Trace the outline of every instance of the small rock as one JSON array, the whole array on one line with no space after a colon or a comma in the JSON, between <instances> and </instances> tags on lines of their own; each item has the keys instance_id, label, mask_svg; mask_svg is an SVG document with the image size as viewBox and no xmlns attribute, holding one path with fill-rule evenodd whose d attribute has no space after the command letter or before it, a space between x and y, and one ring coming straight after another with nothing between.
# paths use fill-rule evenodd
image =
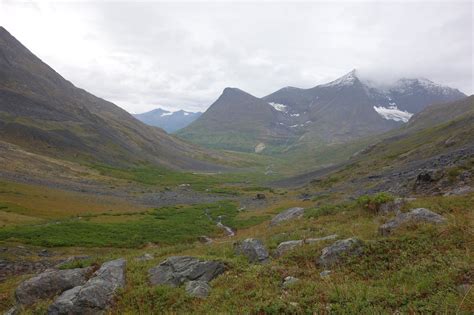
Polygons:
<instances>
[{"instance_id":1,"label":"small rock","mask_svg":"<svg viewBox=\"0 0 474 315\"><path fill-rule=\"evenodd\" d=\"M203 235L204 236L199 236L198 239L198 241L204 244L208 244L212 243L212 239L207 236Z\"/></svg>"},{"instance_id":2,"label":"small rock","mask_svg":"<svg viewBox=\"0 0 474 315\"><path fill-rule=\"evenodd\" d=\"M325 237L317 238L310 238L302 240L293 240L280 243L277 247L274 254L277 258L281 256L287 252L292 250L295 248L304 244L309 244L316 243L322 241L336 239L337 235L335 233L334 235L330 235Z\"/></svg>"},{"instance_id":3,"label":"small rock","mask_svg":"<svg viewBox=\"0 0 474 315\"><path fill-rule=\"evenodd\" d=\"M202 261L194 257L184 256L173 256L165 260L155 267L149 270L149 277L151 285L162 285L164 284L174 286L178 286L186 282L191 281L198 280L207 282L210 281L225 271L225 266L222 262L214 261Z\"/></svg>"},{"instance_id":4,"label":"small rock","mask_svg":"<svg viewBox=\"0 0 474 315\"><path fill-rule=\"evenodd\" d=\"M38 256L43 257L50 257L54 255L46 249L44 249L42 250L38 253Z\"/></svg>"},{"instance_id":5,"label":"small rock","mask_svg":"<svg viewBox=\"0 0 474 315\"><path fill-rule=\"evenodd\" d=\"M396 198L395 200L384 203L380 205L379 209L379 213L384 214L395 213L397 214L401 212L401 210L405 203L405 200L402 198Z\"/></svg>"},{"instance_id":6,"label":"small rock","mask_svg":"<svg viewBox=\"0 0 474 315\"><path fill-rule=\"evenodd\" d=\"M91 268L78 268L74 269L60 270L49 269L42 273L34 277L24 281L18 286L15 292L16 302L21 305L31 305L42 299L48 299L54 297L54 296L74 287L85 283L92 270Z\"/></svg>"},{"instance_id":7,"label":"small rock","mask_svg":"<svg viewBox=\"0 0 474 315\"><path fill-rule=\"evenodd\" d=\"M361 254L363 245L362 241L356 238L348 238L350 239L341 240L337 241L330 246L323 249L321 255L317 261L321 265L327 267L333 265L338 262L342 255L346 255L357 256Z\"/></svg>"},{"instance_id":8,"label":"small rock","mask_svg":"<svg viewBox=\"0 0 474 315\"><path fill-rule=\"evenodd\" d=\"M258 200L262 200L266 199L266 195L261 193L257 193L259 194L256 194L256 199Z\"/></svg>"},{"instance_id":9,"label":"small rock","mask_svg":"<svg viewBox=\"0 0 474 315\"><path fill-rule=\"evenodd\" d=\"M284 221L300 218L304 215L304 208L298 207L293 207L295 208L290 208L280 213L273 218L270 223L270 227L278 224Z\"/></svg>"},{"instance_id":10,"label":"small rock","mask_svg":"<svg viewBox=\"0 0 474 315\"><path fill-rule=\"evenodd\" d=\"M320 273L320 277L324 278L329 276L331 273L331 271L329 270L325 270L321 272Z\"/></svg>"},{"instance_id":11,"label":"small rock","mask_svg":"<svg viewBox=\"0 0 474 315\"><path fill-rule=\"evenodd\" d=\"M153 260L154 258L154 256L148 253L146 253L136 258L137 261L146 261Z\"/></svg>"},{"instance_id":12,"label":"small rock","mask_svg":"<svg viewBox=\"0 0 474 315\"><path fill-rule=\"evenodd\" d=\"M385 236L390 234L393 230L398 228L404 224L409 222L420 223L418 222L428 223L441 224L446 222L446 218L425 208L418 208L410 210L410 212L398 214L395 218L380 226L379 229L379 233Z\"/></svg>"},{"instance_id":13,"label":"small rock","mask_svg":"<svg viewBox=\"0 0 474 315\"><path fill-rule=\"evenodd\" d=\"M288 288L289 287L300 281L298 278L291 276L286 276L284 280L282 285L284 288Z\"/></svg>"},{"instance_id":14,"label":"small rock","mask_svg":"<svg viewBox=\"0 0 474 315\"><path fill-rule=\"evenodd\" d=\"M117 259L103 264L84 285L78 286L64 292L52 303L48 309L48 315L69 314L100 314L105 312L112 303L117 290L125 286L125 277L126 261L123 259Z\"/></svg>"},{"instance_id":15,"label":"small rock","mask_svg":"<svg viewBox=\"0 0 474 315\"><path fill-rule=\"evenodd\" d=\"M255 239L250 238L243 241L234 244L234 249L237 254L246 256L250 262L255 263L263 263L267 262L269 258L269 254L262 241Z\"/></svg>"},{"instance_id":16,"label":"small rock","mask_svg":"<svg viewBox=\"0 0 474 315\"><path fill-rule=\"evenodd\" d=\"M304 245L303 244L303 240L293 240L289 241L286 241L279 244L276 249L274 254L276 257L280 257L281 256L287 252L292 250L296 247Z\"/></svg>"},{"instance_id":17,"label":"small rock","mask_svg":"<svg viewBox=\"0 0 474 315\"><path fill-rule=\"evenodd\" d=\"M15 306L6 311L3 315L15 315L19 314L20 311L17 306Z\"/></svg>"},{"instance_id":18,"label":"small rock","mask_svg":"<svg viewBox=\"0 0 474 315\"><path fill-rule=\"evenodd\" d=\"M463 296L467 295L471 288L471 285L466 283L467 284L462 284L458 286L457 285L457 290L460 295Z\"/></svg>"},{"instance_id":19,"label":"small rock","mask_svg":"<svg viewBox=\"0 0 474 315\"><path fill-rule=\"evenodd\" d=\"M190 281L186 283L186 287L185 287L187 294L188 294L193 297L202 298L207 298L210 293L211 288L207 282L205 281L201 281L197 280L199 281Z\"/></svg>"}]
</instances>

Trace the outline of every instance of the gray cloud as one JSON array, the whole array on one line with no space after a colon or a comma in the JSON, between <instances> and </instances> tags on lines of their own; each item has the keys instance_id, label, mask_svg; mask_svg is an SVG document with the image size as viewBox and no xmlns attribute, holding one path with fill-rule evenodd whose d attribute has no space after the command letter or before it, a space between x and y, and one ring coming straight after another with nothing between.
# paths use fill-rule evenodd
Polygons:
<instances>
[{"instance_id":1,"label":"gray cloud","mask_svg":"<svg viewBox=\"0 0 474 315\"><path fill-rule=\"evenodd\" d=\"M170 109L204 110L215 100L226 86L238 87L257 96L263 96L285 86L309 87L332 80L355 68L368 77L377 80L388 81L398 77L425 77L439 83L456 87L468 94L474 93L473 83L472 2L441 3L419 2L380 3L343 2L327 3L174 3L152 2L39 2L22 3L0 0L0 20L7 29L42 59L75 84L132 112L142 112L159 106Z\"/></svg>"}]
</instances>

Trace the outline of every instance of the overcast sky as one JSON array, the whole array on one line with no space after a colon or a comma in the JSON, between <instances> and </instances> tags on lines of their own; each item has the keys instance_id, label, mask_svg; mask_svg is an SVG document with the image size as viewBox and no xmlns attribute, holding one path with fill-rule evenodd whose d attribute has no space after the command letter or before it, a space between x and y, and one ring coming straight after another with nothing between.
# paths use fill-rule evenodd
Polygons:
<instances>
[{"instance_id":1,"label":"overcast sky","mask_svg":"<svg viewBox=\"0 0 474 315\"><path fill-rule=\"evenodd\" d=\"M258 97L266 95L284 86L310 87L333 80L355 68L368 77L389 80L395 77L426 77L436 82L458 88L466 94L473 94L473 5L471 1L458 2L448 1L440 3L399 1L395 3L379 2L319 2L259 3L255 2L235 3L173 3L144 1L32 2L0 0L0 23L33 52L74 84L110 101L133 113L139 113L158 107L169 109L205 110L219 95L226 86L238 87Z\"/></svg>"}]
</instances>

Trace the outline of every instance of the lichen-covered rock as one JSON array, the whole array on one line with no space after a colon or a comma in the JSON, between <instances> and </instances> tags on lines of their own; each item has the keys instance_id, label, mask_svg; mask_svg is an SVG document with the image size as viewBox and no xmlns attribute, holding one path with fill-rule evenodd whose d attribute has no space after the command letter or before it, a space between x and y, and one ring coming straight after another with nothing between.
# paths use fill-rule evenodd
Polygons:
<instances>
[{"instance_id":1,"label":"lichen-covered rock","mask_svg":"<svg viewBox=\"0 0 474 315\"><path fill-rule=\"evenodd\" d=\"M359 256L362 252L363 246L363 242L356 238L348 238L350 239L341 240L337 241L331 245L323 249L321 255L317 260L317 264L327 267L331 266L338 262L342 255Z\"/></svg>"},{"instance_id":2,"label":"lichen-covered rock","mask_svg":"<svg viewBox=\"0 0 474 315\"><path fill-rule=\"evenodd\" d=\"M270 226L274 226L284 221L300 218L304 215L304 208L298 207L293 207L295 208L290 208L280 213L273 218L270 223Z\"/></svg>"},{"instance_id":3,"label":"lichen-covered rock","mask_svg":"<svg viewBox=\"0 0 474 315\"><path fill-rule=\"evenodd\" d=\"M207 282L206 281L202 281L196 280L198 281L190 281L186 283L186 288L185 286L186 292L187 294L193 297L202 298L206 298L210 294L211 288Z\"/></svg>"},{"instance_id":4,"label":"lichen-covered rock","mask_svg":"<svg viewBox=\"0 0 474 315\"><path fill-rule=\"evenodd\" d=\"M262 241L255 239L250 238L243 241L235 243L234 247L236 254L246 256L250 262L255 263L266 263L269 259L269 254Z\"/></svg>"},{"instance_id":5,"label":"lichen-covered rock","mask_svg":"<svg viewBox=\"0 0 474 315\"><path fill-rule=\"evenodd\" d=\"M379 233L385 236L390 234L394 230L407 223L426 223L441 224L446 222L446 218L425 208L417 208L405 213L400 213L393 219L384 224L379 227Z\"/></svg>"},{"instance_id":6,"label":"lichen-covered rock","mask_svg":"<svg viewBox=\"0 0 474 315\"><path fill-rule=\"evenodd\" d=\"M117 259L103 264L84 285L75 287L62 293L48 309L48 314L53 315L65 314L69 315L90 314L100 314L105 312L113 302L114 297L117 290L125 286L125 281L126 261L123 259Z\"/></svg>"},{"instance_id":7,"label":"lichen-covered rock","mask_svg":"<svg viewBox=\"0 0 474 315\"><path fill-rule=\"evenodd\" d=\"M160 263L158 266L154 267L149 270L149 280L152 285L164 285L178 286L186 282L196 280L208 282L224 272L226 268L222 262L214 261L203 261L194 257L186 256L173 256Z\"/></svg>"},{"instance_id":8,"label":"lichen-covered rock","mask_svg":"<svg viewBox=\"0 0 474 315\"><path fill-rule=\"evenodd\" d=\"M15 292L15 295L17 303L23 305L30 305L36 303L38 300L51 298L64 291L85 283L88 277L92 272L92 268L77 268L75 269L59 270L53 269L49 269L42 273L34 277L24 281L18 286Z\"/></svg>"}]
</instances>

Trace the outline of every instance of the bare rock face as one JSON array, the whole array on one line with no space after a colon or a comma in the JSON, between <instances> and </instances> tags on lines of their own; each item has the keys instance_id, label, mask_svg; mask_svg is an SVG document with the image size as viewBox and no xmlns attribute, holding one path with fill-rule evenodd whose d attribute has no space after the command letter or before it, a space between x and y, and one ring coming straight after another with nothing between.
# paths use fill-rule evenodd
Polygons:
<instances>
[{"instance_id":1,"label":"bare rock face","mask_svg":"<svg viewBox=\"0 0 474 315\"><path fill-rule=\"evenodd\" d=\"M293 207L295 208L290 208L280 213L273 218L270 223L270 226L274 226L284 221L300 218L304 215L304 208L298 207Z\"/></svg>"},{"instance_id":2,"label":"bare rock face","mask_svg":"<svg viewBox=\"0 0 474 315\"><path fill-rule=\"evenodd\" d=\"M322 241L336 239L337 237L336 233L335 235L331 235L319 238L310 238L302 240L296 240L286 241L279 244L276 249L274 255L277 257L281 256L299 246L301 246L304 244L310 244L320 242Z\"/></svg>"},{"instance_id":3,"label":"bare rock face","mask_svg":"<svg viewBox=\"0 0 474 315\"><path fill-rule=\"evenodd\" d=\"M189 281L201 281L208 282L224 272L226 268L222 262L214 261L202 261L194 257L184 256L173 256L160 263L159 265L149 270L149 280L152 285L165 285L178 286Z\"/></svg>"},{"instance_id":4,"label":"bare rock face","mask_svg":"<svg viewBox=\"0 0 474 315\"><path fill-rule=\"evenodd\" d=\"M125 286L125 281L126 261L123 259L117 259L103 264L84 285L78 286L64 292L60 295L48 309L48 314L52 315L65 314L71 315L88 314L99 314L104 313L113 302L114 297L117 290Z\"/></svg>"},{"instance_id":5,"label":"bare rock face","mask_svg":"<svg viewBox=\"0 0 474 315\"><path fill-rule=\"evenodd\" d=\"M211 288L207 282L205 281L201 281L197 280L199 281L190 281L186 283L186 287L185 287L187 294L193 297L202 298L202 299L206 298L210 294Z\"/></svg>"},{"instance_id":6,"label":"bare rock face","mask_svg":"<svg viewBox=\"0 0 474 315\"><path fill-rule=\"evenodd\" d=\"M243 241L234 244L234 249L237 255L243 255L247 257L250 262L255 263L266 263L269 259L269 254L262 241L256 239L250 238Z\"/></svg>"},{"instance_id":7,"label":"bare rock face","mask_svg":"<svg viewBox=\"0 0 474 315\"><path fill-rule=\"evenodd\" d=\"M17 303L23 305L30 305L36 303L38 300L51 298L58 294L62 293L64 291L83 284L87 281L87 277L92 273L92 268L79 268L75 269L61 270L49 269L34 277L24 281L19 285L15 292L15 295Z\"/></svg>"},{"instance_id":8,"label":"bare rock face","mask_svg":"<svg viewBox=\"0 0 474 315\"><path fill-rule=\"evenodd\" d=\"M390 234L394 230L407 223L426 223L441 224L446 222L446 218L425 208L417 208L405 213L400 213L393 219L384 224L379 227L379 233L385 236Z\"/></svg>"},{"instance_id":9,"label":"bare rock face","mask_svg":"<svg viewBox=\"0 0 474 315\"><path fill-rule=\"evenodd\" d=\"M356 238L348 238L350 239L341 240L337 241L331 245L323 249L321 255L317 261L318 264L325 267L329 267L337 263L343 255L357 256L362 253L363 246L363 242Z\"/></svg>"}]
</instances>

